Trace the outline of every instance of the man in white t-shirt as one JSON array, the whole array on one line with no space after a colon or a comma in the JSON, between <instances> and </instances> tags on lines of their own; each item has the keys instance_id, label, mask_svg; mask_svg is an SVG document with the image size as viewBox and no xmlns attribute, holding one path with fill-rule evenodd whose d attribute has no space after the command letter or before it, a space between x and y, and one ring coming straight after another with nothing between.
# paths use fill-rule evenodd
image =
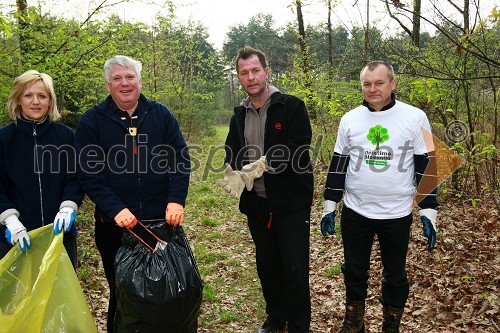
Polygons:
<instances>
[{"instance_id":1,"label":"man in white t-shirt","mask_svg":"<svg viewBox=\"0 0 500 333\"><path fill-rule=\"evenodd\" d=\"M392 66L386 62L374 61L365 66L360 73L364 100L362 105L346 113L341 120L333 156L325 186L323 216L321 222L322 235L334 234L334 220L337 203L344 197L344 205L341 218L341 232L344 250L344 263L342 267L346 289L346 310L341 332L364 332L364 316L369 274L371 250L375 234L379 241L383 266L382 294L379 299L383 306L384 319L381 332L398 332L403 311L409 292L409 285L405 266L409 240L413 203L416 197L429 252L434 248L436 239L436 222L437 213L435 156L428 119L423 111L395 99L394 91L396 83ZM417 186L417 197L414 180Z\"/></svg>"}]
</instances>

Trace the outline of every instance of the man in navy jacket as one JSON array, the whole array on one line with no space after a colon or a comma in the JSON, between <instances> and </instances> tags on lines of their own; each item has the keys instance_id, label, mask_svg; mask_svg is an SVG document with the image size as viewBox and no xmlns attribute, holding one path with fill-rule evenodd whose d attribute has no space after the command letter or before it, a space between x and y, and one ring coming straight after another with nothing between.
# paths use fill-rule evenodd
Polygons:
<instances>
[{"instance_id":1,"label":"man in navy jacket","mask_svg":"<svg viewBox=\"0 0 500 333\"><path fill-rule=\"evenodd\" d=\"M114 259L120 246L123 228L133 228L138 220L155 219L163 218L172 226L182 225L184 218L184 207L188 189L190 170L190 161L188 149L176 119L166 106L148 99L140 93L142 86L141 75L142 63L125 56L115 56L107 61L104 66L106 86L110 94L102 103L87 110L80 120L76 133L75 144L80 159L79 182L89 197L95 204L95 238L97 247L101 255L105 272L110 288L107 328L109 333L113 331L113 320L116 310Z\"/></svg>"}]
</instances>

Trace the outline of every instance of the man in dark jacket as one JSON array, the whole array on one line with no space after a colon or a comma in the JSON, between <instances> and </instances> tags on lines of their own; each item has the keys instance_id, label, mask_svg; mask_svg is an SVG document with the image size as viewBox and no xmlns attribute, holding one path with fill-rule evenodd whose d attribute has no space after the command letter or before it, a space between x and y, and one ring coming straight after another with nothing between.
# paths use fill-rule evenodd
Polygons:
<instances>
[{"instance_id":1,"label":"man in dark jacket","mask_svg":"<svg viewBox=\"0 0 500 333\"><path fill-rule=\"evenodd\" d=\"M309 150L312 134L308 114L304 103L296 97L284 94L268 83L268 68L266 58L263 52L246 46L237 53L236 66L239 81L248 96L234 111L226 141L226 174L224 179L218 182L228 193L238 199L240 211L247 215L249 228L256 248L256 257L257 269L266 303L267 318L257 331L263 333L281 331L288 323L288 332L308 332L310 324L309 249L310 215L313 193L313 177L309 154Z\"/></svg>"},{"instance_id":2,"label":"man in dark jacket","mask_svg":"<svg viewBox=\"0 0 500 333\"><path fill-rule=\"evenodd\" d=\"M107 326L108 332L113 332L113 320L116 310L114 259L120 246L123 228L133 228L138 220L155 219L164 219L172 226L182 225L184 218L184 207L188 189L190 170L190 161L187 146L175 117L164 105L148 99L140 93L142 87L140 62L125 56L115 56L107 61L104 66L106 85L110 95L101 104L89 109L82 117L77 128L75 143L80 160L79 180L84 190L95 205L95 238L97 247L101 255L105 272L110 288L110 296Z\"/></svg>"}]
</instances>

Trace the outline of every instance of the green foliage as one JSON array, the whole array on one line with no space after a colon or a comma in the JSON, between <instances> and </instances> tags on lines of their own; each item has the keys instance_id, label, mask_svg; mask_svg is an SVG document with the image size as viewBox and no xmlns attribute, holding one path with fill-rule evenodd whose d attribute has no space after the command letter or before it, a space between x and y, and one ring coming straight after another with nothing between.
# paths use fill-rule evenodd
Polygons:
<instances>
[{"instance_id":1,"label":"green foliage","mask_svg":"<svg viewBox=\"0 0 500 333\"><path fill-rule=\"evenodd\" d=\"M151 60L152 72L156 74L147 84L153 92L153 96L168 105L176 115L188 140L193 136L203 136L209 133L214 133L211 129L215 122L215 113L206 111L216 109L216 95L224 85L223 75L217 53L213 47L207 42L208 34L205 27L191 22L186 26L180 25L168 18L158 17L159 23L154 29L154 44L159 54Z\"/></svg>"},{"instance_id":2,"label":"green foliage","mask_svg":"<svg viewBox=\"0 0 500 333\"><path fill-rule=\"evenodd\" d=\"M1 16L0 25L0 37L9 50L0 50L0 54L5 61L0 66L0 70L8 74L0 83L0 102L5 105L13 79L26 70L33 68L53 76L59 108L64 111L62 121L72 127L76 127L79 118L85 110L104 99L108 93L103 80L102 67L106 59L117 54L124 54L140 60L143 64L143 92L146 96L157 100L168 106L177 117L186 137L213 133L213 126L216 116L205 111L215 109L215 95L222 89L223 81L217 52L207 41L208 35L205 28L195 24L183 25L174 21L172 16L158 18L158 24L153 28L140 23L123 22L117 15L111 15L104 21L89 20L84 26L79 22L52 17L30 6L23 25L18 25L16 20ZM21 34L24 38L23 47L18 47ZM3 52L11 52L4 56Z\"/></svg>"},{"instance_id":3,"label":"green foliage","mask_svg":"<svg viewBox=\"0 0 500 333\"><path fill-rule=\"evenodd\" d=\"M332 278L341 274L342 273L341 266L340 264L336 264L336 265L327 269L327 276L330 278Z\"/></svg>"},{"instance_id":4,"label":"green foliage","mask_svg":"<svg viewBox=\"0 0 500 333\"><path fill-rule=\"evenodd\" d=\"M238 49L244 46L249 46L263 50L268 57L269 65L273 72L279 75L285 72L290 66L290 58L294 53L294 44L297 40L295 36L283 30L276 29L273 17L269 14L259 14L250 18L247 24L241 24L230 28L226 35L226 41L223 46L222 54L225 60L229 63L233 63L237 53Z\"/></svg>"},{"instance_id":5,"label":"green foliage","mask_svg":"<svg viewBox=\"0 0 500 333\"><path fill-rule=\"evenodd\" d=\"M217 301L217 297L215 292L210 284L206 283L204 283L203 294L203 301L208 302L213 302Z\"/></svg>"},{"instance_id":6,"label":"green foliage","mask_svg":"<svg viewBox=\"0 0 500 333\"><path fill-rule=\"evenodd\" d=\"M227 323L237 321L239 317L239 314L231 311L225 310L221 310L220 317L221 317L220 320L222 323Z\"/></svg>"},{"instance_id":7,"label":"green foliage","mask_svg":"<svg viewBox=\"0 0 500 333\"><path fill-rule=\"evenodd\" d=\"M212 219L208 217L201 217L201 221L203 225L211 227L216 227L220 224L219 222Z\"/></svg>"},{"instance_id":8,"label":"green foliage","mask_svg":"<svg viewBox=\"0 0 500 333\"><path fill-rule=\"evenodd\" d=\"M29 68L49 73L53 77L59 106L63 113L63 122L74 128L85 110L104 99L108 93L101 74L104 61L114 55L123 53L143 62L143 94L164 103L175 114L188 141L219 135L215 124L228 124L233 109L246 95L239 87L233 63L238 48L248 44L267 52L271 73L271 82L283 91L301 97L315 117L313 126L318 145L314 147L317 160L321 163L328 163L332 153L339 120L347 112L361 103L359 71L368 60L377 59L391 61L398 78L397 98L425 111L428 115L435 134L468 161L458 172L462 177L454 177L450 191L477 192L471 197L478 197L483 190L498 194L498 137L498 42L500 31L497 8L485 19L477 17L473 32L463 29L460 22L443 17L434 21L436 31L422 33L419 47L413 46L408 34L401 30L389 36L376 21L371 23L368 31L362 26L344 27L335 25L330 32L324 23L306 26L309 71L304 71L298 45L296 26L293 22L284 27L277 27L272 14L261 14L251 17L247 22L229 28L221 53L208 42L207 28L197 22L180 23L171 3L169 9L157 17L153 26L123 21L118 15L106 15L101 8L85 22L53 16L37 7L30 7L23 12L0 10L0 58L0 104L5 106L14 78ZM464 123L467 132L463 141L456 142L447 137L448 125L456 120ZM388 138L373 134L370 140L378 145ZM0 125L10 121L5 110L0 115ZM210 205L211 200L208 194L202 201ZM211 168L206 168L204 174L210 177Z\"/></svg>"},{"instance_id":9,"label":"green foliage","mask_svg":"<svg viewBox=\"0 0 500 333\"><path fill-rule=\"evenodd\" d=\"M469 281L473 278L471 276L467 275L462 275L460 279L465 282Z\"/></svg>"}]
</instances>

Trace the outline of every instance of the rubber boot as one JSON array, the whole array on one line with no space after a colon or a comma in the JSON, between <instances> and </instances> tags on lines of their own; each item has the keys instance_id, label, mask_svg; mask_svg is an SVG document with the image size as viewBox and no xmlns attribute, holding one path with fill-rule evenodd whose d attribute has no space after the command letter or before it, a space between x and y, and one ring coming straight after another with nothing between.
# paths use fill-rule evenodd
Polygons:
<instances>
[{"instance_id":1,"label":"rubber boot","mask_svg":"<svg viewBox=\"0 0 500 333\"><path fill-rule=\"evenodd\" d=\"M343 324L339 332L340 333L364 333L365 331L364 321L365 307L365 300L359 301L347 299L345 307L345 314Z\"/></svg>"},{"instance_id":2,"label":"rubber boot","mask_svg":"<svg viewBox=\"0 0 500 333\"><path fill-rule=\"evenodd\" d=\"M403 309L399 308L395 308L390 306L384 306L383 309L383 319L382 332L385 333L400 333L399 329L402 316L403 312Z\"/></svg>"}]
</instances>

